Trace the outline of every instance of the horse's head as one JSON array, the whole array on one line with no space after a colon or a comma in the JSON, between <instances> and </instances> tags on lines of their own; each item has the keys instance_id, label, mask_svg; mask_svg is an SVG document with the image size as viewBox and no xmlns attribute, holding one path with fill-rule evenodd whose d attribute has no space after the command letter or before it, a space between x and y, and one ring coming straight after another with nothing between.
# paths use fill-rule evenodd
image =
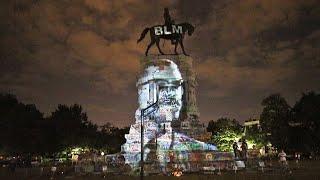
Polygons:
<instances>
[{"instance_id":1,"label":"horse's head","mask_svg":"<svg viewBox=\"0 0 320 180\"><path fill-rule=\"evenodd\" d=\"M188 31L188 35L191 36L193 34L195 27L192 25L188 23L186 23L186 26Z\"/></svg>"}]
</instances>

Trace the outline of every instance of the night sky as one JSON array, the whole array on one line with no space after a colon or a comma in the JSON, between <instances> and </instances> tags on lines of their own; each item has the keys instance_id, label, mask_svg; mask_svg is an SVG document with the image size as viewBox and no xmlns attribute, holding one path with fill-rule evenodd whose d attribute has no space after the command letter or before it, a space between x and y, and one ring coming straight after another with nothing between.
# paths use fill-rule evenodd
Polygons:
<instances>
[{"instance_id":1,"label":"night sky","mask_svg":"<svg viewBox=\"0 0 320 180\"><path fill-rule=\"evenodd\" d=\"M292 106L304 92L312 90L320 92L320 0L220 0L182 1L94 0L1 0L0 5L0 53L0 92L15 94L21 102L36 104L39 109L47 115L56 108L58 104L81 104L88 115L90 120L100 125L109 122L117 126L126 126L134 122L134 113L137 106L137 91L135 85L139 72L139 62L149 41L149 35L138 45L136 41L145 27L163 24L163 8L168 7L175 22L190 22L196 26L194 35L185 38L185 49L193 57L198 80L197 95L201 122L207 123L211 119L215 120L220 117L228 117L235 118L241 122L249 118L259 117L262 99L272 93L281 93ZM166 48L166 52L172 53L173 48ZM158 53L154 47L150 53ZM170 46L170 42L165 42L165 47Z\"/></svg>"}]
</instances>

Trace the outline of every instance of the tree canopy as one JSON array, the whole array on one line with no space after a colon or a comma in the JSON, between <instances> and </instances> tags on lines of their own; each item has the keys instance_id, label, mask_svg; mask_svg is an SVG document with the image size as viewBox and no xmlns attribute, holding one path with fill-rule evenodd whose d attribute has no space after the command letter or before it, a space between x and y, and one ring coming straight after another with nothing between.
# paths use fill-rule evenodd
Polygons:
<instances>
[{"instance_id":1,"label":"tree canopy","mask_svg":"<svg viewBox=\"0 0 320 180\"><path fill-rule=\"evenodd\" d=\"M0 138L1 142L0 147L2 153L14 155L18 154L21 155L26 154L31 155L50 154L54 154L67 148L74 147L87 147L100 149L101 148L106 149L111 153L119 152L121 144L125 142L124 134L128 132L128 128L123 129L114 127L109 123L101 128L89 121L86 113L85 113L80 105L76 104L70 106L61 104L57 106L56 110L51 113L48 117L44 117L42 113L32 104L24 104L18 101L15 96L8 94L0 94Z\"/></svg>"},{"instance_id":2,"label":"tree canopy","mask_svg":"<svg viewBox=\"0 0 320 180\"><path fill-rule=\"evenodd\" d=\"M219 150L226 151L231 151L233 142L238 140L242 136L242 132L243 128L239 123L239 122L234 119L224 118L220 118L216 121L211 120L208 124L207 131L212 133L212 137L211 142L217 146Z\"/></svg>"},{"instance_id":3,"label":"tree canopy","mask_svg":"<svg viewBox=\"0 0 320 180\"><path fill-rule=\"evenodd\" d=\"M219 118L219 119L215 121L213 120L209 121L207 129L207 131L212 133L213 135L217 135L217 134L225 131L226 130L235 131L236 133L240 133L242 131L242 127L239 123L239 122L234 119L224 118Z\"/></svg>"},{"instance_id":4,"label":"tree canopy","mask_svg":"<svg viewBox=\"0 0 320 180\"><path fill-rule=\"evenodd\" d=\"M320 94L313 92L309 92L307 93L303 93L301 99L297 101L292 110L293 116L292 126L291 133L291 144L295 144L294 149L302 151L307 151L320 152L320 145L319 147L320 141Z\"/></svg>"},{"instance_id":5,"label":"tree canopy","mask_svg":"<svg viewBox=\"0 0 320 180\"><path fill-rule=\"evenodd\" d=\"M291 110L291 108L283 97L279 94L273 94L263 99L262 103L263 109L263 110L260 116L260 122L262 130L266 135L267 133L267 140L268 140L276 147L281 149L285 149L288 147L289 143L289 123L292 117Z\"/></svg>"},{"instance_id":6,"label":"tree canopy","mask_svg":"<svg viewBox=\"0 0 320 180\"><path fill-rule=\"evenodd\" d=\"M319 153L320 151L320 94L313 92L309 92L307 93L303 93L300 99L295 103L293 107L290 107L284 98L279 94L274 94L269 96L262 101L263 110L260 116L260 121L263 132L267 134L267 138L273 145L279 149L286 149L290 151L311 152Z\"/></svg>"},{"instance_id":7,"label":"tree canopy","mask_svg":"<svg viewBox=\"0 0 320 180\"><path fill-rule=\"evenodd\" d=\"M43 114L37 109L35 105L29 104L25 104L19 103L15 96L7 94L5 95L0 94L0 131L1 147L3 151L7 151L15 154L35 153L42 150L41 145L44 142L41 136L42 132L41 126L43 121Z\"/></svg>"}]
</instances>

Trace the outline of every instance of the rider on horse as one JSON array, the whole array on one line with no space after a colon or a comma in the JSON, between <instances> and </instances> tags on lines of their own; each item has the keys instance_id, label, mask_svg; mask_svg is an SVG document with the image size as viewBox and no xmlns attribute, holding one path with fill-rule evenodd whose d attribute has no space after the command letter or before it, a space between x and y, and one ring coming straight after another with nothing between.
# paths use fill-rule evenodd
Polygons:
<instances>
[{"instance_id":1,"label":"rider on horse","mask_svg":"<svg viewBox=\"0 0 320 180\"><path fill-rule=\"evenodd\" d=\"M185 51L184 49L183 40L185 34L187 33L187 35L191 36L194 31L195 27L192 25L186 22L177 24L175 24L174 20L171 19L168 8L166 8L165 7L163 16L165 21L165 25L158 25L150 27L146 27L141 34L139 39L137 40L137 44L138 43L144 39L147 33L150 33L150 38L151 40L145 52L146 57L147 56L150 48L155 44L156 44L158 49L161 54L164 54L161 49L159 45L160 39L166 40L170 40L171 44L175 45L175 49L174 50L175 54L178 54L177 49L178 45L180 45L184 55L188 56Z\"/></svg>"},{"instance_id":2,"label":"rider on horse","mask_svg":"<svg viewBox=\"0 0 320 180\"><path fill-rule=\"evenodd\" d=\"M167 26L168 30L171 31L172 31L172 26L175 22L174 21L171 17L169 13L169 9L168 8L164 8L164 16L163 14L165 23L164 25ZM171 44L175 44L176 42L173 40L171 40Z\"/></svg>"}]
</instances>

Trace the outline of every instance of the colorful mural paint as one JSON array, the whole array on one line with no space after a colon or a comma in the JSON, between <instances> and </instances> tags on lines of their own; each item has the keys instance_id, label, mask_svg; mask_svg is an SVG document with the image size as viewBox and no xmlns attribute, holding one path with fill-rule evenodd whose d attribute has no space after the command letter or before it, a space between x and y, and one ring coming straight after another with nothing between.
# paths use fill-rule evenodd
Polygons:
<instances>
[{"instance_id":1,"label":"colorful mural paint","mask_svg":"<svg viewBox=\"0 0 320 180\"><path fill-rule=\"evenodd\" d=\"M182 106L182 100L183 90L182 86L183 80L177 65L173 61L166 59L161 59L147 67L137 83L138 93L138 104L139 106L135 114L135 123L131 125L129 133L125 135L126 143L122 145L122 153L125 159L125 163L130 165L133 169L139 167L141 148L141 110L149 106L154 103L157 103L157 109L146 116L143 117L144 121L144 135L143 139L144 145L144 161L147 163L157 163L159 166L166 169L169 163L188 164L183 166L190 168L191 166L190 162L211 161L221 159L227 160L231 158L221 158L223 155L216 154L216 146L196 140L182 133L177 132L171 125L173 122L178 120Z\"/></svg>"}]
</instances>

